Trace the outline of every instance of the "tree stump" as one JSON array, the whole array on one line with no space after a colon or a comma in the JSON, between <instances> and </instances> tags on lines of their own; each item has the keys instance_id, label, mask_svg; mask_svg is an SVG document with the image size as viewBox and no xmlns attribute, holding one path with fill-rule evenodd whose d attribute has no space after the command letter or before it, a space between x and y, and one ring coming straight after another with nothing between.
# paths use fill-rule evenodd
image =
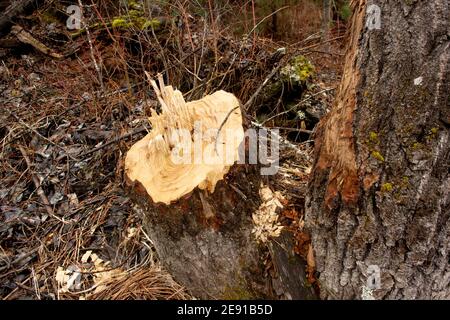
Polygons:
<instances>
[{"instance_id":1,"label":"tree stump","mask_svg":"<svg viewBox=\"0 0 450 320\"><path fill-rule=\"evenodd\" d=\"M169 205L153 202L139 186L135 186L136 191L133 198L138 205L136 210L143 215L145 228L154 244L160 259L176 280L188 288L193 295L199 298L235 299L266 298L272 297L270 285L264 274L264 249L256 241L252 233L253 225L251 213L257 210L261 202L258 193L260 181L259 172L253 167L234 167L223 181L219 181L213 194L209 194L203 190L196 189L192 193ZM233 188L231 181L246 181ZM246 196L245 200L241 197L240 191ZM238 192L234 188L239 188Z\"/></svg>"},{"instance_id":2,"label":"tree stump","mask_svg":"<svg viewBox=\"0 0 450 320\"><path fill-rule=\"evenodd\" d=\"M152 81L164 111L159 115L154 114L150 119L153 129L149 135L134 145L128 153L125 162L125 176L131 198L135 203L135 210L143 217L144 227L153 243L162 263L178 282L186 287L194 297L205 299L263 299L268 298L313 299L312 289L306 286L304 267L301 261L292 258L293 246L293 235L285 231L282 240L276 244L270 243L282 231L272 219L280 207L274 194L267 188L261 189L262 178L259 166L246 164L236 165L237 148L233 151L231 164L218 165L193 164L191 169L188 164L176 165L166 159L163 153L176 148L176 141L171 141L169 137L173 135L165 124L164 114L173 120L184 117L185 121L192 121L196 116L209 123L207 127L216 128L217 135L208 144L226 146L231 141L223 138L220 128L243 132L239 103L234 96L221 92L198 101L185 104L180 93L165 86L160 78L161 92ZM179 126L185 126L191 130L193 125L177 122ZM268 272L271 261L277 272ZM165 150L155 139L165 145L166 141L170 148ZM172 101L177 101L176 105L171 105ZM276 278L275 287L272 278Z\"/></svg>"}]
</instances>

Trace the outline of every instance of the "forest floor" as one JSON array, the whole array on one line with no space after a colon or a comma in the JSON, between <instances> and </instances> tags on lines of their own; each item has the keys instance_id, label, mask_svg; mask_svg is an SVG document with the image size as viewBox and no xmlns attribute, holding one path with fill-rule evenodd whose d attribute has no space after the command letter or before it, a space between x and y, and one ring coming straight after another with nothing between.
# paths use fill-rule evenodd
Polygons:
<instances>
[{"instance_id":1,"label":"forest floor","mask_svg":"<svg viewBox=\"0 0 450 320\"><path fill-rule=\"evenodd\" d=\"M134 214L131 203L123 187L123 158L129 147L147 133L150 110L157 107L156 100L144 78L143 69L152 73L165 72L169 83L185 91L188 101L219 89L230 90L245 103L275 67L289 63L291 58L301 54L310 60L315 70L296 102L318 107L325 113L330 107L340 76L343 52L343 31L335 32L325 44L321 37L313 36L289 43L271 40L262 36L245 39L205 31L206 27L192 23L185 41L175 51L172 39L180 35L152 33L160 41L155 49L149 43L148 34L103 30L92 30L73 39L60 35L68 33L63 26L41 22L38 11L23 21L22 26L42 43L56 52L70 52L62 58L51 57L28 44L0 51L0 299L191 299L190 295L162 268L150 240L141 227L140 218ZM285 190L287 201L282 219L285 225L298 228L302 222L304 194L311 164L312 141L308 134L299 135L298 129L311 131L316 121L291 116L283 122L267 122L268 127L283 127L282 134L303 153L301 159L294 162L290 152L282 154L282 170L268 182L273 188ZM128 39L146 42L146 49L137 53L130 49ZM285 112L288 106L276 104L275 114ZM258 120L258 100L250 116ZM279 48L287 48L284 56L274 58ZM308 242L307 236L299 235L299 242ZM217 64L217 54L227 58ZM28 22L37 18L41 23ZM102 76L95 68L100 65ZM203 61L202 70L197 65Z\"/></svg>"}]
</instances>

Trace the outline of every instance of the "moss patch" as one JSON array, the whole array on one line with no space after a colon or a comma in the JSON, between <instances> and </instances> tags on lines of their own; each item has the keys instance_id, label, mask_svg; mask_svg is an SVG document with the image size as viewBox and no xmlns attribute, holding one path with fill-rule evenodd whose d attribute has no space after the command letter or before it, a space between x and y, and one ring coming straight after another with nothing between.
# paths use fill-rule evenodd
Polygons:
<instances>
[{"instance_id":1,"label":"moss patch","mask_svg":"<svg viewBox=\"0 0 450 320\"><path fill-rule=\"evenodd\" d=\"M423 148L423 145L421 143L417 142L415 142L414 144L413 142L412 148L413 150L417 150Z\"/></svg>"},{"instance_id":2,"label":"moss patch","mask_svg":"<svg viewBox=\"0 0 450 320\"><path fill-rule=\"evenodd\" d=\"M391 192L393 189L393 184L391 183L386 183L381 186L381 190L383 193L386 192Z\"/></svg>"},{"instance_id":3,"label":"moss patch","mask_svg":"<svg viewBox=\"0 0 450 320\"><path fill-rule=\"evenodd\" d=\"M350 6L349 1L345 1L345 2L339 9L339 15L344 21L348 21L352 14L352 10Z\"/></svg>"},{"instance_id":4,"label":"moss patch","mask_svg":"<svg viewBox=\"0 0 450 320\"><path fill-rule=\"evenodd\" d=\"M315 69L311 62L304 56L300 55L293 58L290 61L286 66L282 68L280 73L282 78L283 82L288 82L296 85L300 85L304 83L313 76Z\"/></svg>"},{"instance_id":5,"label":"moss patch","mask_svg":"<svg viewBox=\"0 0 450 320\"><path fill-rule=\"evenodd\" d=\"M371 143L375 144L379 144L380 141L379 140L378 134L375 132L371 131L369 134L369 139Z\"/></svg>"},{"instance_id":6,"label":"moss patch","mask_svg":"<svg viewBox=\"0 0 450 320\"><path fill-rule=\"evenodd\" d=\"M128 29L133 28L141 30L151 29L149 28L158 29L161 23L158 19L149 19L145 17L143 11L135 10L131 10L125 15L119 16L112 19L111 24L112 28Z\"/></svg>"},{"instance_id":7,"label":"moss patch","mask_svg":"<svg viewBox=\"0 0 450 320\"><path fill-rule=\"evenodd\" d=\"M226 287L225 291L223 294L223 299L226 300L251 300L255 298L252 293L247 290L243 287L231 288L233 287Z\"/></svg>"},{"instance_id":8,"label":"moss patch","mask_svg":"<svg viewBox=\"0 0 450 320\"><path fill-rule=\"evenodd\" d=\"M41 20L43 22L47 24L56 23L60 22L59 21L55 13L50 10L47 10L38 16Z\"/></svg>"},{"instance_id":9,"label":"moss patch","mask_svg":"<svg viewBox=\"0 0 450 320\"><path fill-rule=\"evenodd\" d=\"M161 26L162 22L157 19L151 19L147 17L141 7L133 2L129 2L128 5L130 9L126 14L114 17L109 21L104 22L106 23L96 23L88 27L95 30L100 29L107 27L111 27L115 29L122 30L134 29L135 30L141 30L141 31L150 29L159 30ZM74 38L84 33L87 29L83 28L71 34L71 37Z\"/></svg>"},{"instance_id":10,"label":"moss patch","mask_svg":"<svg viewBox=\"0 0 450 320\"><path fill-rule=\"evenodd\" d=\"M377 160L381 162L384 162L385 160L381 153L378 151L372 151L371 156Z\"/></svg>"}]
</instances>

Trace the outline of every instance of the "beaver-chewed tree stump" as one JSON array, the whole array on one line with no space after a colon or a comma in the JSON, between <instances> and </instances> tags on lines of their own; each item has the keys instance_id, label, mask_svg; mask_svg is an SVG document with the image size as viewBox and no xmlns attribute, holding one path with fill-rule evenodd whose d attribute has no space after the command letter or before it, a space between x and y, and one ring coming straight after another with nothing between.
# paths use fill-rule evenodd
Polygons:
<instances>
[{"instance_id":1,"label":"beaver-chewed tree stump","mask_svg":"<svg viewBox=\"0 0 450 320\"><path fill-rule=\"evenodd\" d=\"M196 298L209 299L251 299L270 298L309 299L313 297L311 289L307 287L303 264L293 253L291 237L276 222L277 211L281 206L274 193L267 187L262 187L262 179L259 166L246 164L235 164L239 157L239 148L245 144L243 123L238 100L231 94L219 91L198 101L185 103L181 93L164 84L160 77L160 87L151 81L162 106L162 112L151 116L152 131L128 151L125 162L125 176L130 195L134 202L136 211L143 216L144 227L155 247L161 262L179 283L185 286ZM195 153L200 144L204 161L197 161ZM218 158L225 161L212 161Z\"/></svg>"}]
</instances>

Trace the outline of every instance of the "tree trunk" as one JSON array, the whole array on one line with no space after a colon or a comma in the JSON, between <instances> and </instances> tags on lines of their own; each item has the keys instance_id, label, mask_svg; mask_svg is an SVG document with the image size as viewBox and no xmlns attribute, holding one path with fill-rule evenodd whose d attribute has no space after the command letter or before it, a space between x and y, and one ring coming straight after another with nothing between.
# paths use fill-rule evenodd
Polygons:
<instances>
[{"instance_id":1,"label":"tree trunk","mask_svg":"<svg viewBox=\"0 0 450 320\"><path fill-rule=\"evenodd\" d=\"M449 172L450 154L449 142L450 135L449 80L449 4L447 0L413 1L378 0L376 8L365 1L353 1L352 31L350 36L343 77L333 109L320 123L317 131L314 166L309 186L306 213L306 224L311 233L322 298L337 299L370 298L385 299L450 299L449 249L450 245L450 176ZM379 269L380 279L376 274Z\"/></svg>"},{"instance_id":2,"label":"tree trunk","mask_svg":"<svg viewBox=\"0 0 450 320\"><path fill-rule=\"evenodd\" d=\"M313 299L314 295L311 288L307 285L304 264L294 253L292 232L284 231L278 238L265 244L257 241L253 233L254 227L252 216L261 205L262 201L259 192L261 180L259 170L254 166L234 166L228 174L225 180L219 181L214 192L210 194L202 190L196 189L192 193L169 205L153 203L146 193L136 185L131 195L137 205L135 209L143 217L145 229L156 248L160 261L177 281L188 289L198 299ZM267 271L272 263L275 267L274 273Z\"/></svg>"},{"instance_id":3,"label":"tree trunk","mask_svg":"<svg viewBox=\"0 0 450 320\"><path fill-rule=\"evenodd\" d=\"M214 193L210 195L205 191L197 189L191 194L169 205L153 203L146 195L144 189L141 194L137 188L133 194L134 201L139 204L138 211L143 215L145 229L152 240L161 261L175 278L179 282L188 288L193 295L199 298L240 298L249 298L257 296L269 296L268 283L263 281L262 252L252 239L251 228L251 215L246 214L257 210L260 202L258 195L258 180L255 172L248 173L241 171L234 174L243 180L247 181L242 192L251 197L244 202L241 196L224 181L219 182Z\"/></svg>"}]
</instances>

